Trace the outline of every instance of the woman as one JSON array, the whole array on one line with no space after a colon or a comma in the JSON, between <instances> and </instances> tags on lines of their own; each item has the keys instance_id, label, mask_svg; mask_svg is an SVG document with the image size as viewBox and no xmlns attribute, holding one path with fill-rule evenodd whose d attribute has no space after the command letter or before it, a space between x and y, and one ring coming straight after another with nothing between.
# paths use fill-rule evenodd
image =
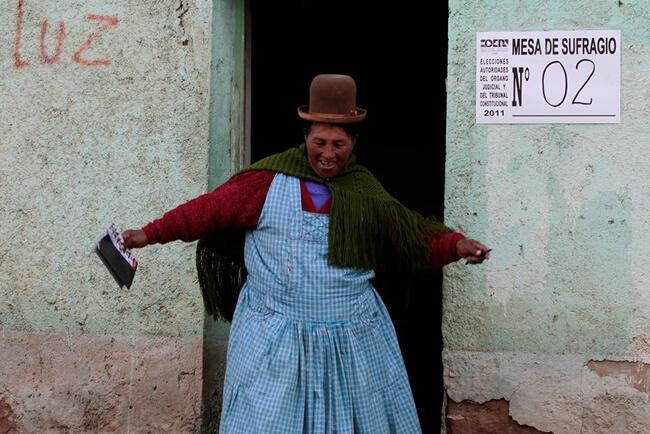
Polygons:
<instances>
[{"instance_id":1,"label":"woman","mask_svg":"<svg viewBox=\"0 0 650 434\"><path fill-rule=\"evenodd\" d=\"M220 187L178 207L139 230L124 231L125 246L131 248L175 240L194 241L216 231L246 228L245 261L249 276L240 293L230 333L221 422L222 433L419 433L417 414L392 323L382 301L370 283L375 268L394 265L389 258L400 258L402 266L415 268L429 264L440 266L464 257L468 263L480 263L490 256L486 247L408 209L389 196L373 176L353 160L355 137L350 127L364 119L366 111L356 106L356 85L351 77L342 75L318 75L311 83L309 105L298 108L299 117L311 123L305 132L305 145L261 160Z\"/></svg>"}]
</instances>

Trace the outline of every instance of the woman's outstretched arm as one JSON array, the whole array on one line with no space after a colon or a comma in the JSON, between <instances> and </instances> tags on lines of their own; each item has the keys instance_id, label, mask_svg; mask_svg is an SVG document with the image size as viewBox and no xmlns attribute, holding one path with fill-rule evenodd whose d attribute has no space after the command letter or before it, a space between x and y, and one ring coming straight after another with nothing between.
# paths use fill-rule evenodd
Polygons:
<instances>
[{"instance_id":1,"label":"woman's outstretched arm","mask_svg":"<svg viewBox=\"0 0 650 434\"><path fill-rule=\"evenodd\" d=\"M484 245L478 241L471 239L467 239L463 234L456 232L449 232L431 238L430 243L431 247L430 262L433 266L441 267L464 257L468 264L478 264L489 258L489 249Z\"/></svg>"},{"instance_id":2,"label":"woman's outstretched arm","mask_svg":"<svg viewBox=\"0 0 650 434\"><path fill-rule=\"evenodd\" d=\"M210 192L182 204L166 213L160 218L152 221L140 229L124 231L123 235L125 248L137 248L156 243L164 244L176 240L182 240L188 242L197 240L216 230L222 230L232 228L250 229L256 227L260 216L269 187L275 175L273 171L250 171L238 175Z\"/></svg>"}]
</instances>

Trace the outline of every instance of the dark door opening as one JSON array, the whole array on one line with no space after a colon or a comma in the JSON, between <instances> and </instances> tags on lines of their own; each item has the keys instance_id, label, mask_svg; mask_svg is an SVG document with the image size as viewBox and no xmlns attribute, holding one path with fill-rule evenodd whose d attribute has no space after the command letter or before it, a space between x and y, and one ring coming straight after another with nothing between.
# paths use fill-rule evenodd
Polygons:
<instances>
[{"instance_id":1,"label":"dark door opening","mask_svg":"<svg viewBox=\"0 0 650 434\"><path fill-rule=\"evenodd\" d=\"M355 77L358 89L358 104L369 112L355 151L361 164L369 167L390 193L408 206L424 214L443 217L446 98L445 83L447 60L447 1L430 6L435 10L427 13L409 3L381 3L369 0L343 1L294 0L279 2L251 1L249 6L251 31L250 83L251 143L251 161L302 143L301 125L296 113L297 105L307 104L309 83L315 75L321 73L343 73ZM406 282L394 282L407 295L398 302L387 300L399 339L424 432L439 432L443 391L440 353L442 349L441 320L442 293L440 271L431 275Z\"/></svg>"}]
</instances>

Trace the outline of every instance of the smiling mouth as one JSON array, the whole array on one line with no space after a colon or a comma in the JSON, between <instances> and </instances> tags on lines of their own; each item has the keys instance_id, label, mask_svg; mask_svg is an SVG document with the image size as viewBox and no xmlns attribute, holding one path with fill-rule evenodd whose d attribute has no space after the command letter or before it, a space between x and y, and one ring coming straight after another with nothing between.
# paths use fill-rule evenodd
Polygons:
<instances>
[{"instance_id":1,"label":"smiling mouth","mask_svg":"<svg viewBox=\"0 0 650 434\"><path fill-rule=\"evenodd\" d=\"M324 168L325 169L333 169L335 166L335 162L332 161L318 160L320 166Z\"/></svg>"}]
</instances>

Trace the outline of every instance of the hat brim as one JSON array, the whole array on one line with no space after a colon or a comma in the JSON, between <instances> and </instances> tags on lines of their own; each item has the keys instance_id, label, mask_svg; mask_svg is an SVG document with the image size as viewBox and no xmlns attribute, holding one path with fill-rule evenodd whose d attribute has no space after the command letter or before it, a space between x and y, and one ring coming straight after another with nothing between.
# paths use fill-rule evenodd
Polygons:
<instances>
[{"instance_id":1,"label":"hat brim","mask_svg":"<svg viewBox=\"0 0 650 434\"><path fill-rule=\"evenodd\" d=\"M367 110L357 107L355 110L356 114L329 114L309 112L307 104L297 108L299 117L310 122L318 122L334 124L347 124L359 122L365 118L367 114Z\"/></svg>"}]
</instances>

